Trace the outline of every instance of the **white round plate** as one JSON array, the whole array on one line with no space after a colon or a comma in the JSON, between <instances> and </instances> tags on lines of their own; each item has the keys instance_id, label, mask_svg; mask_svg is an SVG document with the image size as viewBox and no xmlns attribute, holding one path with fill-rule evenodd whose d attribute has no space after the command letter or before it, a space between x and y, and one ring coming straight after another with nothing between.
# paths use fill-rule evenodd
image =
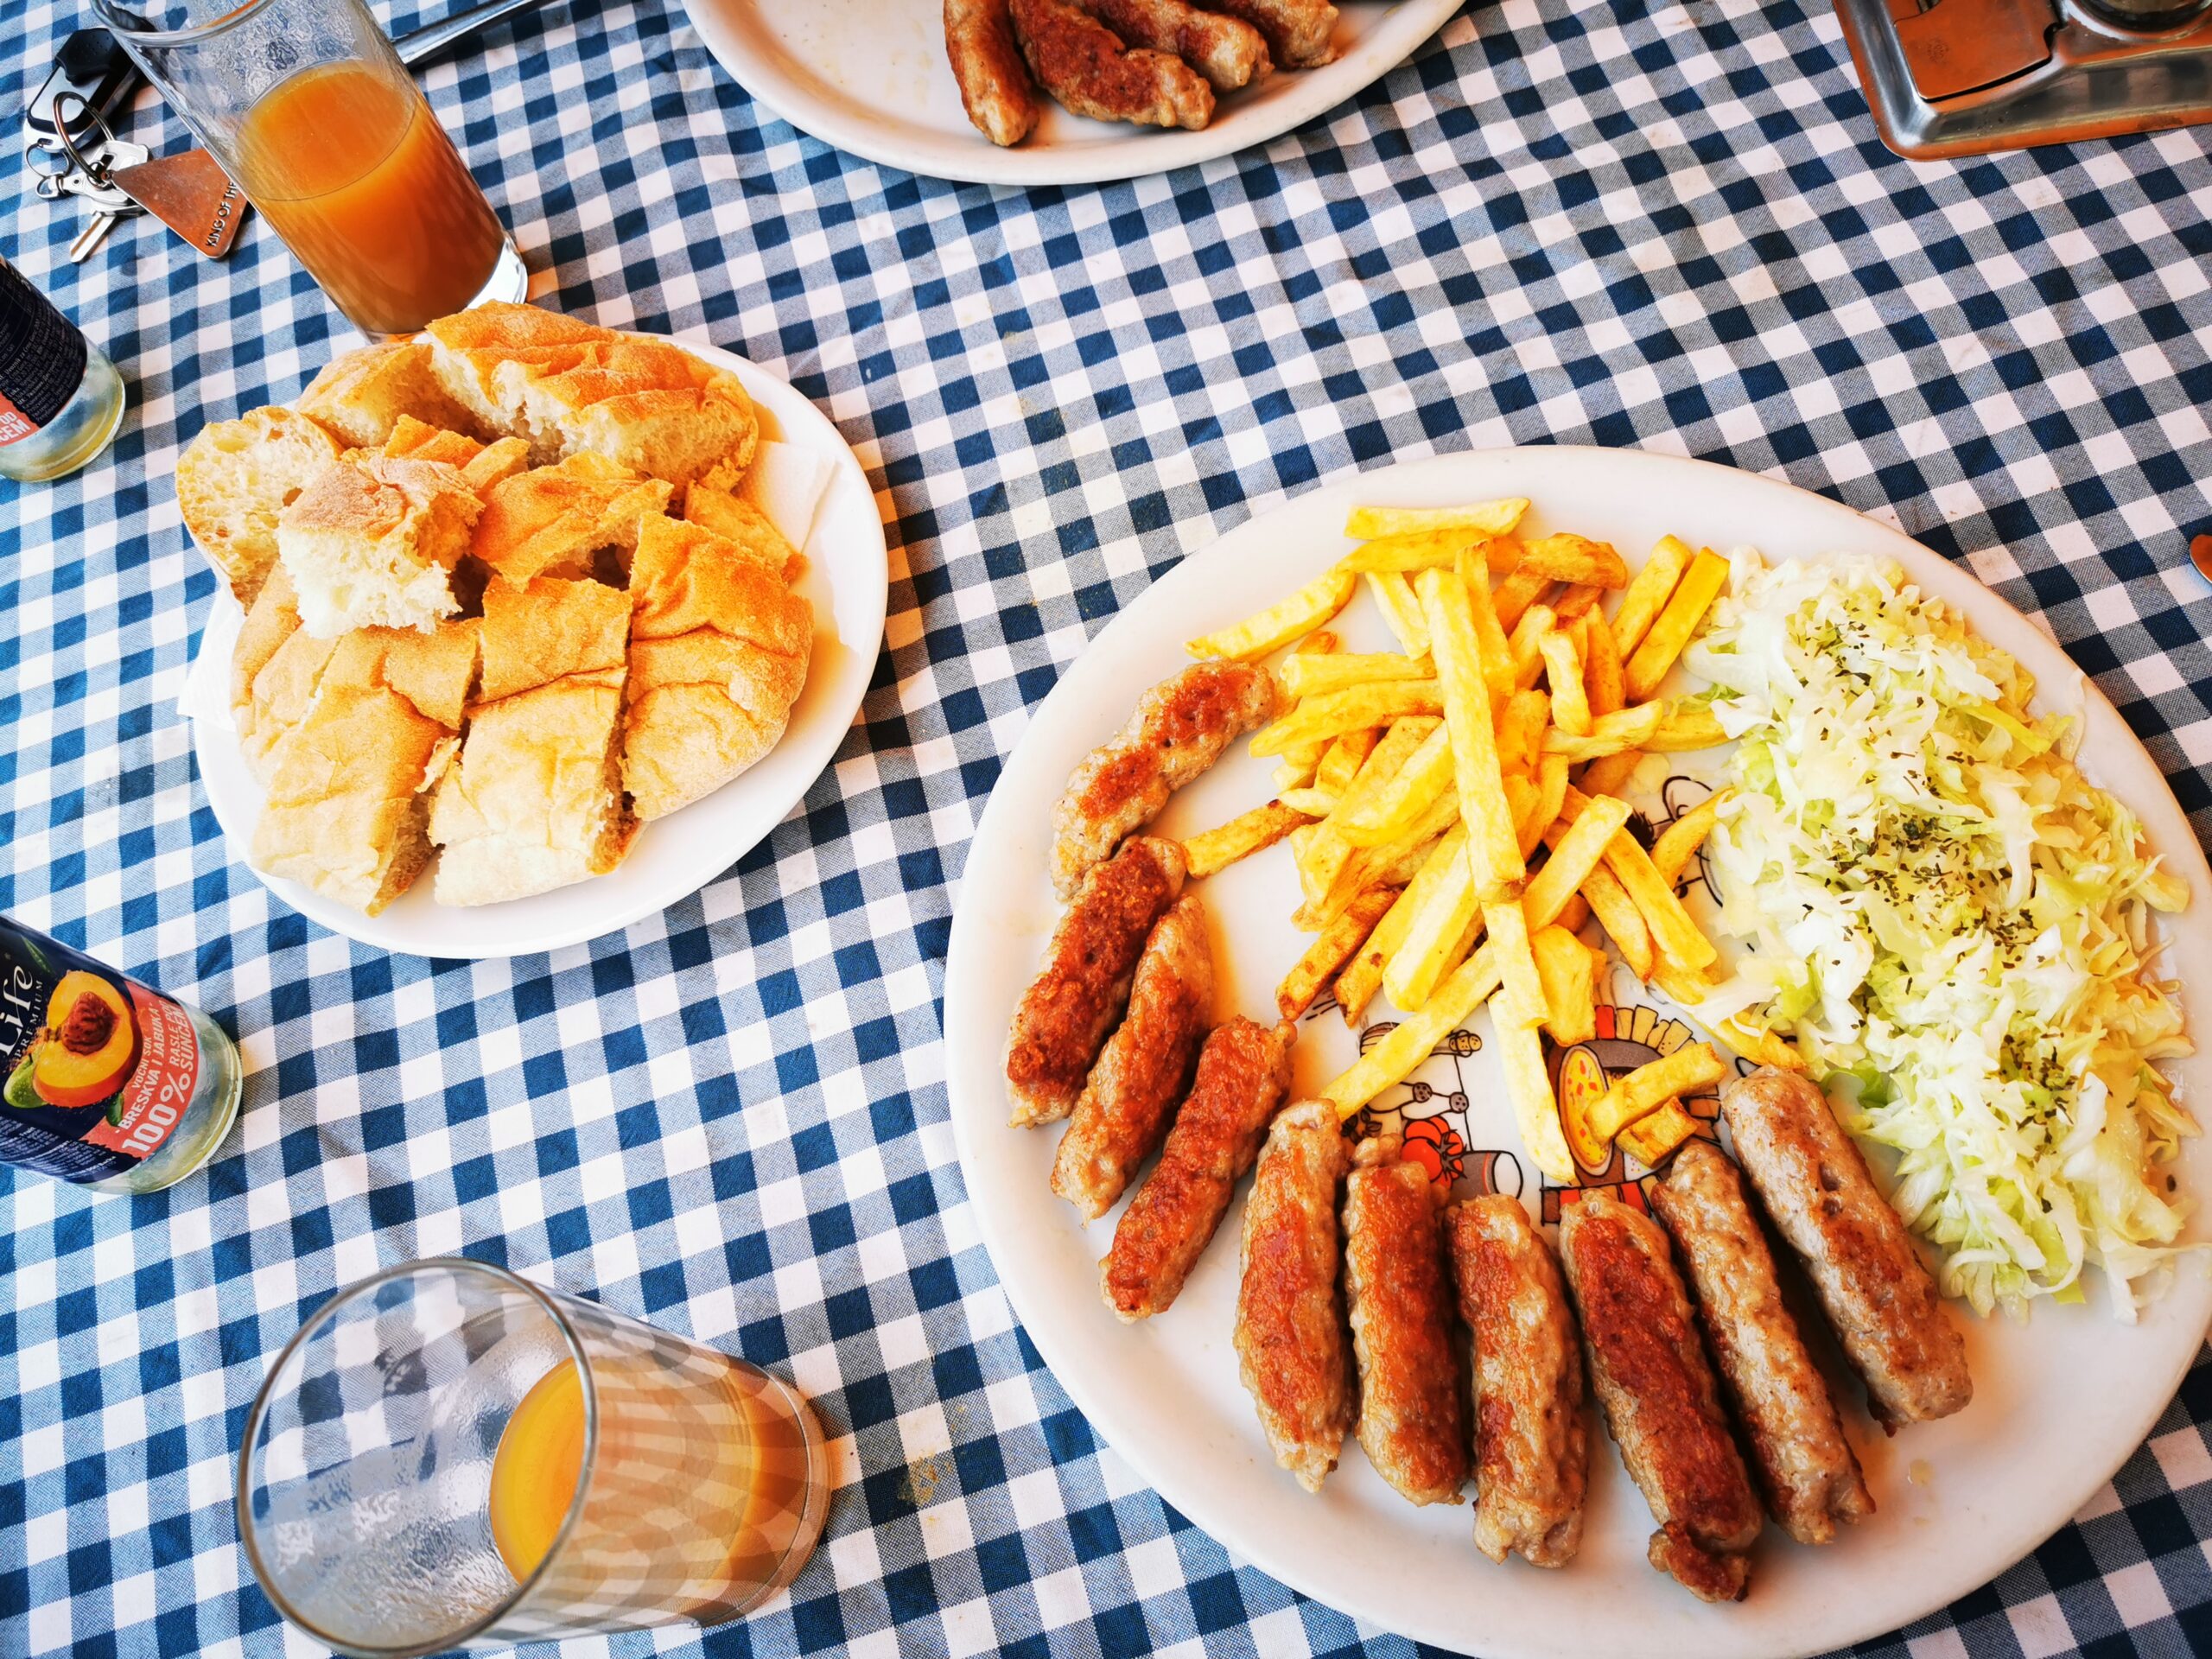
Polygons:
<instances>
[{"instance_id":1,"label":"white round plate","mask_svg":"<svg viewBox=\"0 0 2212 1659\"><path fill-rule=\"evenodd\" d=\"M394 952L437 958L497 958L549 950L596 938L676 904L715 880L780 823L830 761L863 699L882 638L887 600L888 550L873 491L857 459L831 423L807 398L769 371L702 340L677 341L704 361L734 372L762 415L762 434L826 457L833 466L805 546L806 567L798 588L813 606L816 632L808 677L781 741L761 761L710 796L667 817L643 825L625 861L607 875L524 899L478 907L436 905L429 873L377 916L365 916L294 882L255 873L284 902L333 931ZM229 731L195 718L194 745L211 806L242 862L266 797ZM242 617L219 593L200 648L227 663Z\"/></svg>"},{"instance_id":2,"label":"white round plate","mask_svg":"<svg viewBox=\"0 0 2212 1659\"><path fill-rule=\"evenodd\" d=\"M2212 1307L2212 1280L2193 1257L2137 1326L2116 1324L2100 1287L2082 1306L2037 1306L2024 1324L1966 1313L1975 1397L1961 1414L1885 1439L1869 1424L1856 1386L1837 1391L1880 1513L1824 1548L1797 1548L1770 1527L1757 1549L1748 1600L1709 1607L1645 1564L1650 1516L1594 1420L1587 1533L1578 1559L1558 1573L1487 1562L1472 1549L1468 1507L1413 1508L1382 1483L1351 1440L1320 1497L1308 1497L1274 1465L1239 1379L1230 1338L1241 1205L1230 1215L1170 1312L1125 1327L1101 1303L1096 1276L1114 1217L1087 1227L1046 1186L1058 1132L1011 1130L1000 1062L1008 1021L1058 915L1046 874L1051 809L1081 755L1116 731L1142 690L1186 664L1183 639L1248 615L1315 575L1351 546L1338 531L1353 504L1432 505L1526 495L1536 531L1570 529L1614 543L1634 563L1662 532L1721 549L1750 543L1773 559L1835 554L1889 555L2036 674L2050 706L2085 710L2089 772L2139 813L2152 841L2191 882L2196 912L2175 937L2171 976L2188 986L2212 985L2212 874L2161 774L2117 714L2047 638L1962 571L1892 531L1824 499L1748 474L1649 453L1533 447L1447 457L1348 478L1236 529L1156 582L1080 654L1040 709L996 786L971 848L955 918L944 995L950 1098L962 1168L984 1239L1016 1311L1058 1379L1109 1441L1162 1496L1232 1550L1300 1592L1395 1632L1491 1659L1611 1652L1714 1659L1821 1652L1900 1627L1991 1580L2073 1516L2143 1440L2198 1348ZM1273 987L1306 943L1287 923L1298 885L1286 849L1274 849L1198 884L1211 916L1222 981L1217 1009L1273 1020ZM1518 1144L1491 1056L1444 1053L1418 1074L1439 1092L1417 1116L1461 1093L1470 1175L1520 1192ZM1270 767L1236 745L1217 769L1175 798L1155 832L1185 836L1270 798ZM1302 1024L1294 1090L1310 1092L1350 1062L1356 1046L1332 1007ZM1382 627L1364 594L1339 619L1350 649L1382 649ZM2196 1140L2174 1170L2185 1190L2212 1195L2212 1149ZM2212 1100L2212 1066L2202 1055L2177 1065L2184 1099Z\"/></svg>"},{"instance_id":3,"label":"white round plate","mask_svg":"<svg viewBox=\"0 0 2212 1659\"><path fill-rule=\"evenodd\" d=\"M756 98L806 133L866 159L938 178L1006 185L1064 185L1132 178L1219 157L1274 138L1348 99L1408 57L1459 9L1459 0L1349 0L1339 6L1336 60L1316 70L1277 72L1256 86L1223 95L1212 122L1198 131L1143 128L1075 117L1044 96L1039 126L1022 144L1007 149L993 145L968 121L945 52L941 0L816 0L805 5L764 5L760 0L684 0L685 8L706 45L728 73Z\"/></svg>"}]
</instances>

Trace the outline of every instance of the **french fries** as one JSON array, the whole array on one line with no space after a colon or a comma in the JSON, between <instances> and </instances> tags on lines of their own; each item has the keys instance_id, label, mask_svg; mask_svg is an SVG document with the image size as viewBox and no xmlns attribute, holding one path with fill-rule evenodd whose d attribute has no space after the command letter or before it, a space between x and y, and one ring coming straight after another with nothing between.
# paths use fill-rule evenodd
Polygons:
<instances>
[{"instance_id":1,"label":"french fries","mask_svg":"<svg viewBox=\"0 0 2212 1659\"><path fill-rule=\"evenodd\" d=\"M1529 791L1529 808L1525 817L1516 814L1516 836L1525 861L1533 855L1548 827L1557 820L1569 787L1567 763L1563 756L1546 755L1540 758L1535 784Z\"/></svg>"},{"instance_id":2,"label":"french fries","mask_svg":"<svg viewBox=\"0 0 2212 1659\"><path fill-rule=\"evenodd\" d=\"M1495 954L1484 944L1440 983L1422 1009L1401 1022L1347 1070L1323 1087L1319 1095L1334 1103L1341 1119L1350 1117L1381 1093L1407 1077L1452 1031L1468 1019L1497 990L1499 982Z\"/></svg>"},{"instance_id":3,"label":"french fries","mask_svg":"<svg viewBox=\"0 0 2212 1659\"><path fill-rule=\"evenodd\" d=\"M1555 631L1541 636L1537 643L1543 659L1547 682L1551 689L1550 718L1563 731L1573 736L1588 736L1592 718L1586 695L1584 671L1573 638Z\"/></svg>"},{"instance_id":4,"label":"french fries","mask_svg":"<svg viewBox=\"0 0 2212 1659\"><path fill-rule=\"evenodd\" d=\"M1501 627L1509 631L1515 628L1529 607L1545 594L1553 584L1550 578L1535 571L1518 567L1498 583L1493 595L1493 607Z\"/></svg>"},{"instance_id":5,"label":"french fries","mask_svg":"<svg viewBox=\"0 0 2212 1659\"><path fill-rule=\"evenodd\" d=\"M1337 792L1321 787L1316 785L1281 789L1276 798L1279 804L1309 819L1319 819L1326 817L1333 810L1340 798Z\"/></svg>"},{"instance_id":6,"label":"french fries","mask_svg":"<svg viewBox=\"0 0 2212 1659\"><path fill-rule=\"evenodd\" d=\"M1669 1100L1654 1113L1622 1130L1617 1137L1618 1144L1648 1168L1654 1168L1695 1134L1698 1124L1678 1101Z\"/></svg>"},{"instance_id":7,"label":"french fries","mask_svg":"<svg viewBox=\"0 0 2212 1659\"><path fill-rule=\"evenodd\" d=\"M1348 803L1338 815L1338 830L1354 846L1375 846L1393 838L1453 785L1454 774L1448 731L1439 722L1390 778L1382 780L1379 788L1357 803Z\"/></svg>"},{"instance_id":8,"label":"french fries","mask_svg":"<svg viewBox=\"0 0 2212 1659\"><path fill-rule=\"evenodd\" d=\"M1291 647L1292 657L1326 654L1337 652L1340 643L1339 637L1329 629L1316 628Z\"/></svg>"},{"instance_id":9,"label":"french fries","mask_svg":"<svg viewBox=\"0 0 2212 1659\"><path fill-rule=\"evenodd\" d=\"M1611 628L1601 615L1593 615L1584 642L1585 696L1592 717L1616 712L1625 704L1624 671Z\"/></svg>"},{"instance_id":10,"label":"french fries","mask_svg":"<svg viewBox=\"0 0 2212 1659\"><path fill-rule=\"evenodd\" d=\"M1688 547L1674 536L1667 536L1657 543L1647 561L1628 585L1611 624L1618 654L1624 661L1638 648L1646 632L1668 602L1693 556Z\"/></svg>"},{"instance_id":11,"label":"french fries","mask_svg":"<svg viewBox=\"0 0 2212 1659\"><path fill-rule=\"evenodd\" d=\"M1549 601L1562 626L1597 613L1596 608L1607 589L1595 584L1570 584ZM1597 619L1602 623L1604 620L1600 614Z\"/></svg>"},{"instance_id":12,"label":"french fries","mask_svg":"<svg viewBox=\"0 0 2212 1659\"><path fill-rule=\"evenodd\" d=\"M1569 898L1587 883L1593 872L1599 872L1606 845L1627 821L1630 810L1628 803L1617 796L1591 797L1571 824L1554 837L1548 836L1552 849L1548 859L1529 880L1522 894L1526 918L1532 927L1540 930L1559 918Z\"/></svg>"},{"instance_id":13,"label":"french fries","mask_svg":"<svg viewBox=\"0 0 2212 1659\"><path fill-rule=\"evenodd\" d=\"M1480 672L1495 710L1511 695L1513 685L1510 639L1496 612L1492 593L1483 578L1481 569L1464 559L1458 569L1467 597L1469 615L1476 644Z\"/></svg>"},{"instance_id":14,"label":"french fries","mask_svg":"<svg viewBox=\"0 0 2212 1659\"><path fill-rule=\"evenodd\" d=\"M1502 773L1532 773L1538 761L1544 734L1550 722L1550 699L1548 694L1534 688L1515 691L1496 712L1497 739Z\"/></svg>"},{"instance_id":15,"label":"french fries","mask_svg":"<svg viewBox=\"0 0 2212 1659\"><path fill-rule=\"evenodd\" d=\"M1650 853L1651 861L1660 876L1670 888L1678 885L1688 863L1718 820L1719 811L1732 791L1724 788L1710 795L1697 806L1676 817L1657 837Z\"/></svg>"},{"instance_id":16,"label":"french fries","mask_svg":"<svg viewBox=\"0 0 2212 1659\"><path fill-rule=\"evenodd\" d=\"M1506 896L1525 877L1525 868L1511 820L1506 810L1489 692L1482 677L1470 585L1454 573L1431 569L1421 571L1415 582L1428 625L1452 749L1460 811L1468 831L1468 849L1478 899L1488 900Z\"/></svg>"},{"instance_id":17,"label":"french fries","mask_svg":"<svg viewBox=\"0 0 2212 1659\"><path fill-rule=\"evenodd\" d=\"M1592 760L1627 749L1646 747L1659 730L1669 711L1666 703L1648 702L1628 707L1607 715L1593 716L1587 736L1574 737L1555 725L1544 734L1545 752L1562 753L1573 761Z\"/></svg>"},{"instance_id":18,"label":"french fries","mask_svg":"<svg viewBox=\"0 0 2212 1659\"><path fill-rule=\"evenodd\" d=\"M1421 660L1430 655L1427 627L1408 577L1402 573L1368 572L1363 574L1369 589L1391 632L1397 637L1406 655Z\"/></svg>"},{"instance_id":19,"label":"french fries","mask_svg":"<svg viewBox=\"0 0 2212 1659\"><path fill-rule=\"evenodd\" d=\"M1442 714L1443 704L1437 680L1396 680L1359 684L1305 699L1287 714L1256 733L1250 742L1250 753L1262 756L1286 754L1296 745L1330 739L1347 731L1385 725L1402 714Z\"/></svg>"},{"instance_id":20,"label":"french fries","mask_svg":"<svg viewBox=\"0 0 2212 1659\"><path fill-rule=\"evenodd\" d=\"M1655 732L1643 742L1643 747L1655 753L1676 753L1712 747L1727 741L1726 733L1707 703L1686 701L1668 705L1649 704L1641 706L1664 706L1668 709Z\"/></svg>"},{"instance_id":21,"label":"french fries","mask_svg":"<svg viewBox=\"0 0 2212 1659\"><path fill-rule=\"evenodd\" d=\"M1624 561L1611 545L1572 534L1554 534L1526 543L1518 568L1533 570L1554 581L1573 584L1587 584L1607 589L1624 588L1629 580Z\"/></svg>"},{"instance_id":22,"label":"french fries","mask_svg":"<svg viewBox=\"0 0 2212 1659\"><path fill-rule=\"evenodd\" d=\"M1543 662L1540 649L1541 638L1555 629L1557 618L1549 607L1535 603L1524 611L1509 640L1516 689L1532 688L1542 672Z\"/></svg>"},{"instance_id":23,"label":"french fries","mask_svg":"<svg viewBox=\"0 0 2212 1659\"><path fill-rule=\"evenodd\" d=\"M1642 914L1610 871L1601 864L1585 877L1580 890L1622 958L1639 980L1650 981L1656 961L1654 943Z\"/></svg>"},{"instance_id":24,"label":"french fries","mask_svg":"<svg viewBox=\"0 0 2212 1659\"><path fill-rule=\"evenodd\" d=\"M1376 728L1363 728L1342 734L1331 741L1317 766L1314 782L1318 788L1341 796L1382 735Z\"/></svg>"},{"instance_id":25,"label":"french fries","mask_svg":"<svg viewBox=\"0 0 2212 1659\"><path fill-rule=\"evenodd\" d=\"M1530 505L1526 499L1510 498L1460 506L1414 508L1356 507L1348 515L1344 533L1357 541L1432 532L1464 531L1484 537L1506 536L1515 529Z\"/></svg>"},{"instance_id":26,"label":"french fries","mask_svg":"<svg viewBox=\"0 0 2212 1659\"><path fill-rule=\"evenodd\" d=\"M1393 652L1325 654L1308 654L1300 651L1287 657L1276 673L1286 692L1294 701L1354 685L1382 681L1415 680L1429 677L1431 671L1426 660Z\"/></svg>"},{"instance_id":27,"label":"french fries","mask_svg":"<svg viewBox=\"0 0 2212 1659\"><path fill-rule=\"evenodd\" d=\"M1625 789L1643 758L1643 750L1632 748L1599 757L1584 765L1579 786L1589 796L1618 795Z\"/></svg>"},{"instance_id":28,"label":"french fries","mask_svg":"<svg viewBox=\"0 0 2212 1659\"><path fill-rule=\"evenodd\" d=\"M1596 1031L1595 995L1597 962L1592 951L1567 929L1555 923L1536 931L1529 939L1547 1010L1544 1023L1554 1042L1563 1047L1593 1039Z\"/></svg>"},{"instance_id":29,"label":"french fries","mask_svg":"<svg viewBox=\"0 0 2212 1659\"><path fill-rule=\"evenodd\" d=\"M1191 878L1205 877L1278 842L1309 821L1306 816L1278 800L1246 812L1222 825L1186 840L1183 846Z\"/></svg>"},{"instance_id":30,"label":"french fries","mask_svg":"<svg viewBox=\"0 0 2212 1659\"><path fill-rule=\"evenodd\" d=\"M1463 823L1446 832L1405 891L1404 900L1411 912L1382 970L1382 984L1401 1012L1418 1012L1444 974L1446 957L1479 910L1466 848L1467 833Z\"/></svg>"},{"instance_id":31,"label":"french fries","mask_svg":"<svg viewBox=\"0 0 2212 1659\"><path fill-rule=\"evenodd\" d=\"M1455 566L1462 551L1480 545L1491 570L1501 574L1510 569L1521 556L1520 544L1506 536L1490 537L1480 532L1461 529L1424 531L1379 538L1364 543L1342 561L1344 566L1363 573L1412 572L1426 568Z\"/></svg>"},{"instance_id":32,"label":"french fries","mask_svg":"<svg viewBox=\"0 0 2212 1659\"><path fill-rule=\"evenodd\" d=\"M1357 584L1357 574L1338 566L1270 607L1227 629L1187 641L1185 649L1194 658L1255 661L1303 636L1333 617L1350 600Z\"/></svg>"},{"instance_id":33,"label":"french fries","mask_svg":"<svg viewBox=\"0 0 2212 1659\"><path fill-rule=\"evenodd\" d=\"M1534 1028L1548 1019L1548 1005L1533 950L1522 906L1517 899L1484 904L1481 914L1497 954L1502 988L1491 1004L1494 1024L1501 1029L1509 1024Z\"/></svg>"},{"instance_id":34,"label":"french fries","mask_svg":"<svg viewBox=\"0 0 2212 1659\"><path fill-rule=\"evenodd\" d=\"M1535 1026L1519 1026L1502 1020L1494 1027L1494 1043L1504 1069L1506 1087L1525 1149L1538 1169L1555 1181L1570 1184L1574 1179L1574 1163L1561 1128L1556 1101L1542 1057L1540 1035Z\"/></svg>"},{"instance_id":35,"label":"french fries","mask_svg":"<svg viewBox=\"0 0 2212 1659\"><path fill-rule=\"evenodd\" d=\"M1635 1069L1615 1081L1591 1112L1591 1127L1603 1140L1611 1141L1623 1128L1656 1111L1670 1100L1719 1083L1731 1070L1708 1043L1688 1044L1662 1058Z\"/></svg>"},{"instance_id":36,"label":"french fries","mask_svg":"<svg viewBox=\"0 0 2212 1659\"><path fill-rule=\"evenodd\" d=\"M1631 702L1640 702L1656 695L1680 654L1702 623L1707 613L1726 583L1730 569L1726 560L1707 550L1697 555L1634 653L1628 655L1625 673L1626 695Z\"/></svg>"},{"instance_id":37,"label":"french fries","mask_svg":"<svg viewBox=\"0 0 2212 1659\"><path fill-rule=\"evenodd\" d=\"M1397 889L1371 888L1357 897L1315 938L1279 987L1275 996L1281 1018L1294 1021L1304 1014L1322 990L1353 956L1399 896Z\"/></svg>"},{"instance_id":38,"label":"french fries","mask_svg":"<svg viewBox=\"0 0 2212 1659\"><path fill-rule=\"evenodd\" d=\"M1640 844L1624 831L1620 831L1606 844L1605 865L1642 917L1657 950L1673 963L1700 970L1717 959L1717 950L1700 931Z\"/></svg>"}]
</instances>

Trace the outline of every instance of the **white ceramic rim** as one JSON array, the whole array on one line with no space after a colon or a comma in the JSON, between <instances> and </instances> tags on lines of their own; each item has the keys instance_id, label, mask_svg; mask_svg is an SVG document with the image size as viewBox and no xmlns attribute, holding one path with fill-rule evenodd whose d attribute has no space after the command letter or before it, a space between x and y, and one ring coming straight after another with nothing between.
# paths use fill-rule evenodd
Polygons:
<instances>
[{"instance_id":1,"label":"white ceramic rim","mask_svg":"<svg viewBox=\"0 0 2212 1659\"><path fill-rule=\"evenodd\" d=\"M1141 177L1224 156L1278 137L1357 94L1406 59L1460 10L1460 0L1402 0L1385 12L1334 61L1313 70L1284 72L1298 82L1294 90L1247 111L1232 103L1206 127L1195 131L1136 129L1110 142L1066 149L1032 141L1010 148L998 148L976 131L933 139L921 129L890 122L840 98L830 96L788 72L775 54L755 50L717 9L720 4L754 3L754 0L683 0L691 22L715 59L749 93L798 129L868 161L954 181L1016 186L1089 184Z\"/></svg>"}]
</instances>

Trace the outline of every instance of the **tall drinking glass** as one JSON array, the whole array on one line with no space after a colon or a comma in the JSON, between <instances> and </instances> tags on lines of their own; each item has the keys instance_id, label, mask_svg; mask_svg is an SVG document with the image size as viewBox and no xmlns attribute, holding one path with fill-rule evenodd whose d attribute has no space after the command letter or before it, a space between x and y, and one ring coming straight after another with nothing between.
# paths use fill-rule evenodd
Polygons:
<instances>
[{"instance_id":1,"label":"tall drinking glass","mask_svg":"<svg viewBox=\"0 0 2212 1659\"><path fill-rule=\"evenodd\" d=\"M481 300L524 298L528 274L492 209L380 28L359 0L156 0L149 16L130 11L118 0L92 0L95 12L347 318L372 337L403 334Z\"/></svg>"},{"instance_id":2,"label":"tall drinking glass","mask_svg":"<svg viewBox=\"0 0 2212 1659\"><path fill-rule=\"evenodd\" d=\"M263 1588L283 1616L330 1648L365 1659L391 1659L690 1620L707 1626L741 1616L790 1582L814 1548L827 1507L827 1458L812 1413L794 1390L752 1365L481 1262L445 1258L400 1266L342 1293L316 1313L279 1356L247 1420L236 1497L244 1548Z\"/></svg>"}]
</instances>

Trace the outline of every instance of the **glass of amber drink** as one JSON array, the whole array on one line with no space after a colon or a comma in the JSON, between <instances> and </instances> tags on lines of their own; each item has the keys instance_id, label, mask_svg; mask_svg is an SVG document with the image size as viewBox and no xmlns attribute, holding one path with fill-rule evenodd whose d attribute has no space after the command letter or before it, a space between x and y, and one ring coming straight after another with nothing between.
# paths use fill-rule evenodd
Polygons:
<instances>
[{"instance_id":1,"label":"glass of amber drink","mask_svg":"<svg viewBox=\"0 0 2212 1659\"><path fill-rule=\"evenodd\" d=\"M245 1426L236 1501L244 1548L263 1588L286 1618L339 1653L391 1659L692 1620L707 1626L737 1618L784 1588L804 1564L821 1531L829 1493L824 1445L810 1409L794 1390L754 1366L485 1263L448 1258L403 1265L343 1292L314 1315L276 1359Z\"/></svg>"},{"instance_id":2,"label":"glass of amber drink","mask_svg":"<svg viewBox=\"0 0 2212 1659\"><path fill-rule=\"evenodd\" d=\"M149 17L126 10L127 0L94 0L94 10L346 317L371 337L405 334L480 300L524 298L527 272L486 199L363 0L158 0Z\"/></svg>"}]
</instances>

